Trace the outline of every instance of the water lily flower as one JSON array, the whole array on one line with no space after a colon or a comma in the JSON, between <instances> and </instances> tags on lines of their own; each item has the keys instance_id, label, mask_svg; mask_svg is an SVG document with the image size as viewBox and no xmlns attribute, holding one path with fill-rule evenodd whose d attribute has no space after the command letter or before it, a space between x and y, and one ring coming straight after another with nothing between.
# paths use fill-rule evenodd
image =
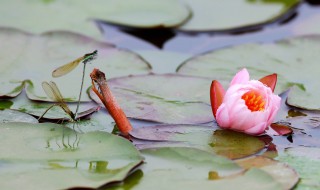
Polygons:
<instances>
[{"instance_id":1,"label":"water lily flower","mask_svg":"<svg viewBox=\"0 0 320 190\"><path fill-rule=\"evenodd\" d=\"M210 92L211 103L213 114L218 124L222 128L242 132L253 135L259 135L263 133L273 121L280 106L281 98L273 93L277 80L277 74L272 74L262 78L259 80L250 80L249 72L245 69L243 69L235 75L230 84L229 88L225 91L220 83L216 80L212 81Z\"/></svg>"}]
</instances>

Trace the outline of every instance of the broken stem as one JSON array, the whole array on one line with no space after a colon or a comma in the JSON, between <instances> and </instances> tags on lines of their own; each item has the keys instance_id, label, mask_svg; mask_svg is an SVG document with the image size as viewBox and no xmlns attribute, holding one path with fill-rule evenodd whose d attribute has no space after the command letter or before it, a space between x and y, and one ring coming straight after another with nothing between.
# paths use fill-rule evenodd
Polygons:
<instances>
[{"instance_id":1,"label":"broken stem","mask_svg":"<svg viewBox=\"0 0 320 190\"><path fill-rule=\"evenodd\" d=\"M127 137L129 136L129 132L133 129L130 123L125 114L118 104L115 98L112 94L107 84L106 78L104 73L97 69L95 69L91 72L90 76L92 80L92 88L104 105L114 120L119 129L124 136ZM100 93L98 90L95 86L95 83L99 86L100 90Z\"/></svg>"}]
</instances>

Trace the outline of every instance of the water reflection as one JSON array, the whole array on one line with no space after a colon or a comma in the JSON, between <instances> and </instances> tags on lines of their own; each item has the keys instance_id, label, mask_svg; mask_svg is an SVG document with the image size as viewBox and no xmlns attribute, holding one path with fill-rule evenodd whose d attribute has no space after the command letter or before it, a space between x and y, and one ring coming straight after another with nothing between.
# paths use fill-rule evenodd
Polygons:
<instances>
[{"instance_id":1,"label":"water reflection","mask_svg":"<svg viewBox=\"0 0 320 190\"><path fill-rule=\"evenodd\" d=\"M217 171L209 171L208 175L208 179L211 180L215 180L220 179L220 177Z\"/></svg>"},{"instance_id":2,"label":"water reflection","mask_svg":"<svg viewBox=\"0 0 320 190\"><path fill-rule=\"evenodd\" d=\"M106 161L93 161L89 162L89 172L98 173L104 173L108 172L107 165L108 167L108 162Z\"/></svg>"},{"instance_id":3,"label":"water reflection","mask_svg":"<svg viewBox=\"0 0 320 190\"><path fill-rule=\"evenodd\" d=\"M53 137L47 139L45 149L48 149L52 151L68 150L72 150L72 151L76 150L79 146L79 144L81 139L80 135L75 131L66 133L65 132L63 129L62 135Z\"/></svg>"}]
</instances>

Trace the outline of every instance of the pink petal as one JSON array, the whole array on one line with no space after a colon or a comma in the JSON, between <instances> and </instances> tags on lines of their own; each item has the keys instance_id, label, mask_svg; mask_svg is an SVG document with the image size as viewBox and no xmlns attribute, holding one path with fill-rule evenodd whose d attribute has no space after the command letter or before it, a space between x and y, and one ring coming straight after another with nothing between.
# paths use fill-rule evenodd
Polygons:
<instances>
[{"instance_id":1,"label":"pink petal","mask_svg":"<svg viewBox=\"0 0 320 190\"><path fill-rule=\"evenodd\" d=\"M235 75L230 84L230 86L234 85L235 84L243 84L249 81L250 77L248 72L247 69L244 68Z\"/></svg>"},{"instance_id":2,"label":"pink petal","mask_svg":"<svg viewBox=\"0 0 320 190\"><path fill-rule=\"evenodd\" d=\"M267 126L267 123L265 122L263 122L251 128L244 131L246 133L252 135L258 135L262 134L265 130Z\"/></svg>"},{"instance_id":3,"label":"pink petal","mask_svg":"<svg viewBox=\"0 0 320 190\"><path fill-rule=\"evenodd\" d=\"M229 128L230 126L230 119L228 111L228 107L227 109L226 104L222 103L218 109L216 115L216 120L218 124L221 128Z\"/></svg>"},{"instance_id":4,"label":"pink petal","mask_svg":"<svg viewBox=\"0 0 320 190\"><path fill-rule=\"evenodd\" d=\"M281 102L281 98L279 96L275 95L273 95L271 102L272 105L269 106L271 106L270 115L268 119L268 123L271 123L274 119L280 107Z\"/></svg>"}]
</instances>

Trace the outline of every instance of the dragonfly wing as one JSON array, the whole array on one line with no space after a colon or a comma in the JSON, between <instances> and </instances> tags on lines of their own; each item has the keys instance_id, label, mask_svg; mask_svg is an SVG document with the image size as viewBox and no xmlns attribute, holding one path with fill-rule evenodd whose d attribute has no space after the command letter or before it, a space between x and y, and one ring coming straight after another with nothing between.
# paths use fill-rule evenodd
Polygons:
<instances>
[{"instance_id":1,"label":"dragonfly wing","mask_svg":"<svg viewBox=\"0 0 320 190\"><path fill-rule=\"evenodd\" d=\"M58 104L73 120L75 116L73 113L69 108L68 106L64 101L60 91L57 86L53 81L50 81L50 83L46 82L43 82L42 85L43 88L48 97L54 101L58 102Z\"/></svg>"},{"instance_id":2,"label":"dragonfly wing","mask_svg":"<svg viewBox=\"0 0 320 190\"><path fill-rule=\"evenodd\" d=\"M59 102L59 98L56 96L56 92L54 92L54 90L51 85L51 81L50 84L47 82L42 82L42 87L44 91L49 98L54 101Z\"/></svg>"},{"instance_id":3,"label":"dragonfly wing","mask_svg":"<svg viewBox=\"0 0 320 190\"><path fill-rule=\"evenodd\" d=\"M60 67L59 67L52 72L52 77L59 77L64 75L72 71L84 58L84 56L81 57L75 60Z\"/></svg>"}]
</instances>

